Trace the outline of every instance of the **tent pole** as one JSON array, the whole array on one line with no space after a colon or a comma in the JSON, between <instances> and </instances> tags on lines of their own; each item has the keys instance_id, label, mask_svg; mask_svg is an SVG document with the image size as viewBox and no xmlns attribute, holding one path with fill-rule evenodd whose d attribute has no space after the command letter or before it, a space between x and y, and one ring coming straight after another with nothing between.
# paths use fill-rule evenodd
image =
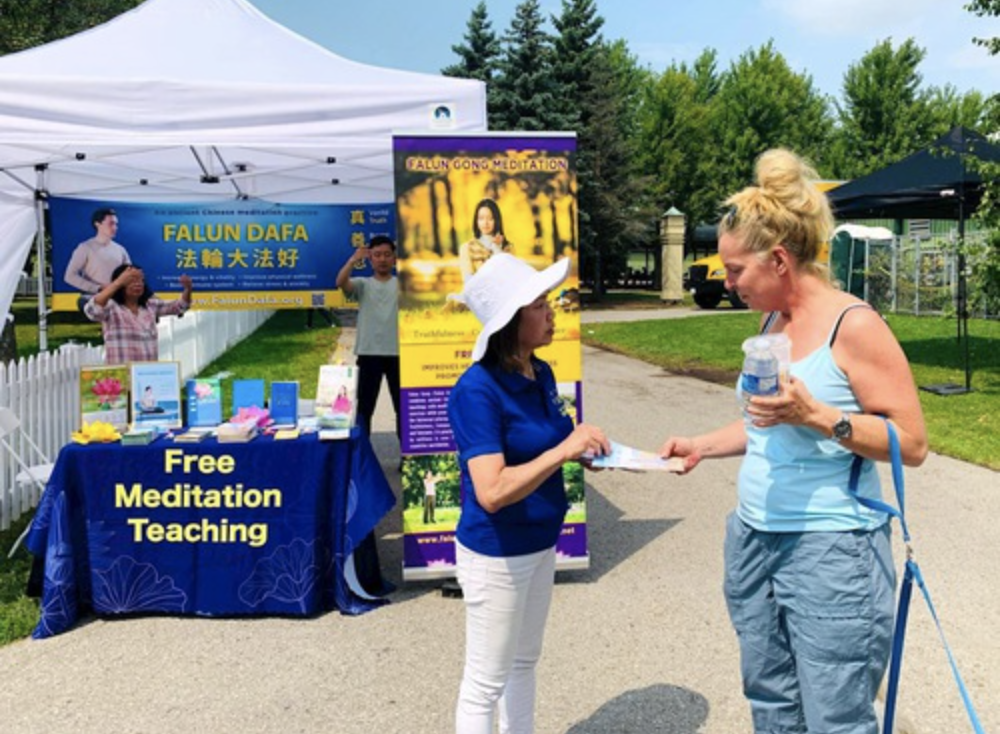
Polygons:
<instances>
[{"instance_id":1,"label":"tent pole","mask_svg":"<svg viewBox=\"0 0 1000 734\"><path fill-rule=\"evenodd\" d=\"M40 353L47 351L47 316L45 275L47 270L45 247L45 203L46 193L45 182L47 165L41 163L35 167L37 173L35 195L37 264L38 276L38 344Z\"/></svg>"}]
</instances>

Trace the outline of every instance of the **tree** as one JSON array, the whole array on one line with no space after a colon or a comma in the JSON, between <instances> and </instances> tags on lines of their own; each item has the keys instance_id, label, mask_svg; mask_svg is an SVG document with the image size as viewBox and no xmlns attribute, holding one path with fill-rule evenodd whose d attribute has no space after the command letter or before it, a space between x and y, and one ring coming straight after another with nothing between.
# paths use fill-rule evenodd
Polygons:
<instances>
[{"instance_id":1,"label":"tree","mask_svg":"<svg viewBox=\"0 0 1000 734\"><path fill-rule=\"evenodd\" d=\"M1000 17L1000 0L971 0L965 7L966 9L980 17ZM996 37L990 38L977 38L973 41L978 45L985 47L991 55L995 55L1000 54L1000 38Z\"/></svg>"},{"instance_id":2,"label":"tree","mask_svg":"<svg viewBox=\"0 0 1000 734\"><path fill-rule=\"evenodd\" d=\"M598 14L593 0L562 0L562 13L551 18L557 32L554 38L553 76L558 89L557 94L561 104L566 129L576 129L587 124L586 100L593 95L592 66L599 51L598 45L603 41L599 33L604 21Z\"/></svg>"},{"instance_id":3,"label":"tree","mask_svg":"<svg viewBox=\"0 0 1000 734\"><path fill-rule=\"evenodd\" d=\"M929 104L933 121L934 138L938 137L954 127L959 125L979 132L986 125L988 102L981 92L972 90L962 95L953 85L947 84L943 87L932 87L928 90Z\"/></svg>"},{"instance_id":4,"label":"tree","mask_svg":"<svg viewBox=\"0 0 1000 734\"><path fill-rule=\"evenodd\" d=\"M552 75L552 38L542 27L543 21L538 0L525 0L517 6L510 27L504 36L505 48L499 63L499 74L496 80L497 130L526 130L533 131L565 129L562 118L557 109L554 81Z\"/></svg>"},{"instance_id":5,"label":"tree","mask_svg":"<svg viewBox=\"0 0 1000 734\"><path fill-rule=\"evenodd\" d=\"M499 121L493 118L497 115L498 106L493 83L498 71L498 64L501 52L501 44L492 27L485 2L480 2L472 11L464 38L466 44L452 45L452 51L460 57L457 63L442 69L442 75L479 80L487 84L487 102L490 128L496 128Z\"/></svg>"},{"instance_id":6,"label":"tree","mask_svg":"<svg viewBox=\"0 0 1000 734\"><path fill-rule=\"evenodd\" d=\"M890 39L878 43L859 61L848 68L843 81L843 106L837 107L840 126L837 143L839 176L845 178L862 176L897 161L927 144L943 131L936 128L929 91L919 89L922 79L917 69L927 53L910 38L894 50Z\"/></svg>"},{"instance_id":7,"label":"tree","mask_svg":"<svg viewBox=\"0 0 1000 734\"><path fill-rule=\"evenodd\" d=\"M760 154L773 147L787 147L808 158L821 168L832 127L826 99L814 88L810 75L793 72L783 57L774 48L772 41L757 49L745 52L722 77L718 93L712 98L710 123L712 154L706 165L703 179L707 194L714 198L717 207L725 197L753 181L754 163Z\"/></svg>"},{"instance_id":8,"label":"tree","mask_svg":"<svg viewBox=\"0 0 1000 734\"><path fill-rule=\"evenodd\" d=\"M588 123L580 129L578 150L581 272L593 274L593 290L595 298L601 298L605 281L627 268L628 252L649 239L652 212L644 203L650 181L636 174L633 162L636 156L622 126L626 84L611 61L611 55L607 46L600 45L589 66L591 94L583 100L583 116Z\"/></svg>"},{"instance_id":9,"label":"tree","mask_svg":"<svg viewBox=\"0 0 1000 734\"><path fill-rule=\"evenodd\" d=\"M0 0L0 55L17 52L71 35L103 23L138 5L141 0L90 0L86 2L73 2L69 0Z\"/></svg>"},{"instance_id":10,"label":"tree","mask_svg":"<svg viewBox=\"0 0 1000 734\"><path fill-rule=\"evenodd\" d=\"M685 64L673 64L659 76L651 78L645 86L639 114L638 146L640 170L651 178L651 199L659 213L674 205L686 214L689 228L700 222L713 220L717 206L717 197L708 195L705 177L712 154L711 132L709 128L711 104L721 84L715 69L716 51L706 49L690 68Z\"/></svg>"},{"instance_id":11,"label":"tree","mask_svg":"<svg viewBox=\"0 0 1000 734\"><path fill-rule=\"evenodd\" d=\"M984 196L975 215L987 233L987 239L982 256L975 264L973 275L978 285L977 291L973 296L973 300L979 300L978 306L985 306L995 313L1000 309L1000 164L979 164L979 171L985 186ZM988 102L982 133L1000 133L1000 95L993 95ZM973 0L964 7L980 17L1000 17L1000 0ZM1000 37L974 39L975 43L986 48L991 55L1000 55Z\"/></svg>"}]
</instances>

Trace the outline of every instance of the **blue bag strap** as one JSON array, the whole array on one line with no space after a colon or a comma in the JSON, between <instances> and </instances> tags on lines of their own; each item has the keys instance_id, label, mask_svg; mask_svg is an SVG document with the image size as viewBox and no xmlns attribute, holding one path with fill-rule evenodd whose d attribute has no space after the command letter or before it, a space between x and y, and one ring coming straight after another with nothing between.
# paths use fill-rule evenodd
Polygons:
<instances>
[{"instance_id":1,"label":"blue bag strap","mask_svg":"<svg viewBox=\"0 0 1000 734\"><path fill-rule=\"evenodd\" d=\"M889 451L896 497L898 508L880 500L864 497L859 494L858 484L861 470L866 460L856 454L851 466L848 489L859 503L867 508L885 513L899 520L903 534L903 538L906 543L910 543L910 537L905 518L905 490L900 446L898 436L893 426L888 420L884 419L888 432Z\"/></svg>"},{"instance_id":2,"label":"blue bag strap","mask_svg":"<svg viewBox=\"0 0 1000 734\"><path fill-rule=\"evenodd\" d=\"M883 732L887 734L893 731L908 614L914 580L922 593L934 621L975 734L985 734L944 633L920 569L913 557L908 528L905 521L905 498L901 452L898 436L894 427L889 420L883 418L887 427L890 458L894 485L899 509L880 501L858 495L858 483L864 458L856 455L852 464L848 489L863 506L886 513L900 520L907 553L897 612L891 652L891 661L883 722Z\"/></svg>"}]
</instances>

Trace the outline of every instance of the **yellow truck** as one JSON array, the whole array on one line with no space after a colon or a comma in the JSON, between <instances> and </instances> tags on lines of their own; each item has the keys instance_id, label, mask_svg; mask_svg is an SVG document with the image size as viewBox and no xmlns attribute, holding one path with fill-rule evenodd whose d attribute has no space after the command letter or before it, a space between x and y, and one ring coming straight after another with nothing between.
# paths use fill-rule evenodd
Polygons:
<instances>
[{"instance_id":1,"label":"yellow truck","mask_svg":"<svg viewBox=\"0 0 1000 734\"><path fill-rule=\"evenodd\" d=\"M689 267L683 281L684 286L692 295L696 305L704 309L714 309L726 298L734 309L746 308L738 294L727 289L725 284L726 272L721 258L717 253L694 261ZM825 192L845 182L824 180L816 183L818 189ZM820 253L820 260L829 262L829 246L824 245Z\"/></svg>"},{"instance_id":2,"label":"yellow truck","mask_svg":"<svg viewBox=\"0 0 1000 734\"><path fill-rule=\"evenodd\" d=\"M734 308L746 308L745 304L740 300L738 294L727 289L725 284L726 272L721 258L717 253L693 262L687 271L684 283L685 288L691 293L696 304L702 309L714 309L720 304L723 298L727 299Z\"/></svg>"}]
</instances>

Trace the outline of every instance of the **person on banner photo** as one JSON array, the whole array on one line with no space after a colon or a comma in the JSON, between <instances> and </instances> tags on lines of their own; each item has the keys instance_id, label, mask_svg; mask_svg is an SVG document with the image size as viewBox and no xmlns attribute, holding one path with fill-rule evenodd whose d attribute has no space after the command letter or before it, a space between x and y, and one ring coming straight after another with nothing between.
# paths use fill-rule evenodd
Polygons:
<instances>
[{"instance_id":1,"label":"person on banner photo","mask_svg":"<svg viewBox=\"0 0 1000 734\"><path fill-rule=\"evenodd\" d=\"M427 469L424 475L423 481L424 489L424 502L423 525L429 525L435 523L436 498L437 494L436 490L437 486L445 477L435 474L432 470Z\"/></svg>"},{"instance_id":2,"label":"person on banner photo","mask_svg":"<svg viewBox=\"0 0 1000 734\"><path fill-rule=\"evenodd\" d=\"M141 413L160 413L165 412L163 408L159 406L156 398L154 394L152 386L147 385L144 390L138 402Z\"/></svg>"},{"instance_id":3,"label":"person on banner photo","mask_svg":"<svg viewBox=\"0 0 1000 734\"><path fill-rule=\"evenodd\" d=\"M129 362L158 360L158 342L157 319L161 316L182 314L191 307L192 281L188 275L182 274L179 278L183 291L179 299L167 301L156 298L145 282L142 268L134 264L123 264L113 270L110 283L85 303L84 313L92 321L101 322L104 340L106 364L123 364Z\"/></svg>"},{"instance_id":4,"label":"person on banner photo","mask_svg":"<svg viewBox=\"0 0 1000 734\"><path fill-rule=\"evenodd\" d=\"M341 385L332 405L331 409L333 413L344 414L350 414L352 408L352 404L348 392L346 385Z\"/></svg>"},{"instance_id":5,"label":"person on banner photo","mask_svg":"<svg viewBox=\"0 0 1000 734\"><path fill-rule=\"evenodd\" d=\"M750 703L755 733L843 732L878 734L873 703L889 659L893 625L895 580L888 514L865 507L857 496L878 501L882 493L874 462L890 458L884 416L897 428L904 464L918 467L928 454L927 437L917 390L905 354L884 320L868 304L834 286L817 255L834 228L829 202L815 187L816 172L793 152L779 149L763 153L756 165L757 183L732 196L719 227L719 251L726 269L726 285L751 308L762 312L760 333L785 334L791 342L790 376L780 376L779 389L768 395L750 394L756 370L736 386L746 417L701 436L667 438L660 455L683 457L685 472L694 469L702 459L742 455L736 508L726 521L724 593L740 646L744 694Z\"/></svg>"},{"instance_id":6,"label":"person on banner photo","mask_svg":"<svg viewBox=\"0 0 1000 734\"><path fill-rule=\"evenodd\" d=\"M64 275L64 282L83 293L80 298L81 311L85 301L92 297L111 282L114 270L120 266L130 264L131 260L127 250L114 240L118 227L118 216L113 208L99 208L92 213L91 221L96 233L93 237L77 245L72 254Z\"/></svg>"},{"instance_id":7,"label":"person on banner photo","mask_svg":"<svg viewBox=\"0 0 1000 734\"><path fill-rule=\"evenodd\" d=\"M475 210L472 223L474 238L459 246L459 264L464 283L493 255L502 252L510 252L513 246L505 238L502 216L498 205L493 199L485 198L478 203Z\"/></svg>"},{"instance_id":8,"label":"person on banner photo","mask_svg":"<svg viewBox=\"0 0 1000 734\"><path fill-rule=\"evenodd\" d=\"M367 248L358 248L339 270L335 284L346 294L355 296L358 302L358 312L355 344L358 372L357 407L358 424L370 434L371 421L384 377L387 382L396 417L396 434L401 440L400 405L400 375L398 325L398 280L394 272L396 261L396 245L388 236L380 235L372 238ZM351 272L367 258L371 260L373 277L351 277Z\"/></svg>"},{"instance_id":9,"label":"person on banner photo","mask_svg":"<svg viewBox=\"0 0 1000 734\"><path fill-rule=\"evenodd\" d=\"M598 427L582 424L575 427L560 398L552 368L533 353L554 340L554 315L548 293L567 278L571 261L563 259L541 272L510 254L500 253L490 258L467 282L459 298L483 325L472 352L472 364L462 375L449 396L448 413L458 452L462 481L462 509L456 533L456 566L466 608L466 654L456 713L456 729L459 734L490 734L499 708L500 730L514 734L534 731L535 678L554 582L557 543L568 507L562 469L564 463L609 452L609 441Z\"/></svg>"}]
</instances>

